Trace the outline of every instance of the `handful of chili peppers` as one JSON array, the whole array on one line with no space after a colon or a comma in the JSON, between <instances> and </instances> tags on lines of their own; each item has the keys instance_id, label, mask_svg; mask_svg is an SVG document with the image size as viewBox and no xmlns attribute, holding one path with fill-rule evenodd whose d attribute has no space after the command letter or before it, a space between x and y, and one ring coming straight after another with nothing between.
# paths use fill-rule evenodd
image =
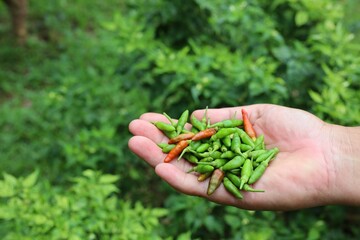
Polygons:
<instances>
[{"instance_id":1,"label":"handful of chili peppers","mask_svg":"<svg viewBox=\"0 0 360 240\"><path fill-rule=\"evenodd\" d=\"M179 160L182 158L194 165L187 173L196 172L198 175L198 181L203 181L210 177L207 194L210 195L223 183L226 190L239 199L243 198L241 191L258 192L264 192L264 190L254 189L251 185L261 178L271 160L275 157L279 150L278 148L266 149L263 135L257 136L249 119L248 114L245 109L242 109L242 119L238 119L234 118L211 124L206 110L201 120L191 115L190 122L192 126L191 130L186 130L185 125L189 119L189 111L186 110L182 113L177 122L173 121L165 112L164 114L170 123L158 122L152 123L169 138L168 143L159 143L158 145L166 155L164 162L170 162L176 158Z\"/></svg>"}]
</instances>

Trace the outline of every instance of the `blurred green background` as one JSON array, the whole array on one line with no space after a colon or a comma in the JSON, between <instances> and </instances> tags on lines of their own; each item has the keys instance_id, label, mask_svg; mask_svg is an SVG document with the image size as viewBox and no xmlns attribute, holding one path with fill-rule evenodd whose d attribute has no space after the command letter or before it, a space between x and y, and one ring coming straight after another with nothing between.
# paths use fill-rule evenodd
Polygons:
<instances>
[{"instance_id":1,"label":"blurred green background","mask_svg":"<svg viewBox=\"0 0 360 240\"><path fill-rule=\"evenodd\" d=\"M213 0L113 0L103 1L89 0L67 1L29 0L28 35L26 45L18 46L11 35L10 19L4 4L0 5L0 173L0 236L4 239L293 239L359 239L360 210L356 207L330 206L288 212L248 211L216 204L197 197L186 196L175 191L158 178L150 167L128 150L128 123L146 111L165 112L176 117L185 109L193 110L207 106L213 107L235 106L256 103L274 103L303 109L311 112L328 122L351 126L360 125L360 2L355 0L274 0Z\"/></svg>"}]
</instances>

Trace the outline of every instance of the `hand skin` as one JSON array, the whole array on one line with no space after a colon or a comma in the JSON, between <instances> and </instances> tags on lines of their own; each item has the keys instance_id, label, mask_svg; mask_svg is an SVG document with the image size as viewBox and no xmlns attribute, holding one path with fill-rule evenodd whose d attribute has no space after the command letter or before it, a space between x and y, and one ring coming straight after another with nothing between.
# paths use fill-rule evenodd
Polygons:
<instances>
[{"instance_id":1,"label":"hand skin","mask_svg":"<svg viewBox=\"0 0 360 240\"><path fill-rule=\"evenodd\" d=\"M264 174L252 187L259 189L265 189L264 193L243 192L244 199L240 200L234 197L221 185L210 197L206 193L208 181L198 182L195 174L185 172L193 166L184 160L174 160L170 163L162 163L166 156L156 144L160 142L166 142L167 138L150 121L168 121L162 114L152 113L145 113L138 119L132 121L129 126L130 132L134 135L129 141L128 145L131 150L155 169L156 174L177 190L186 194L203 197L215 202L226 205L230 205L245 209L260 210L293 210L318 206L339 204L344 205L360 205L360 127L345 127L326 123L315 116L302 110L269 104L257 104L241 107L225 108L208 110L208 116L212 123L233 117L235 112L237 117L241 118L241 108L245 108L258 136L263 134L267 148L279 147L280 151L276 157L269 165ZM205 110L198 110L193 113L200 120Z\"/></svg>"}]
</instances>

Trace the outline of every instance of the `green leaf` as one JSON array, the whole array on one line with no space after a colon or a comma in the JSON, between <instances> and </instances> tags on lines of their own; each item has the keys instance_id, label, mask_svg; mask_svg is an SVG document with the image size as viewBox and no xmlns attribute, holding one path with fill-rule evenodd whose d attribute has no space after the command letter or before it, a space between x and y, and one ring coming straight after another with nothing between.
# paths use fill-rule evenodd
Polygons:
<instances>
[{"instance_id":1,"label":"green leaf","mask_svg":"<svg viewBox=\"0 0 360 240\"><path fill-rule=\"evenodd\" d=\"M14 195L15 195L16 192L14 188L14 185L10 184L8 184L8 183L4 181L0 181L0 197L10 197Z\"/></svg>"},{"instance_id":2,"label":"green leaf","mask_svg":"<svg viewBox=\"0 0 360 240\"><path fill-rule=\"evenodd\" d=\"M12 219L16 217L16 214L14 213L14 209L10 208L6 206L0 206L0 219L7 220L8 220Z\"/></svg>"},{"instance_id":3,"label":"green leaf","mask_svg":"<svg viewBox=\"0 0 360 240\"><path fill-rule=\"evenodd\" d=\"M323 100L320 94L314 91L310 90L309 93L310 96L313 100L314 101L317 103L322 103L323 101Z\"/></svg>"},{"instance_id":4,"label":"green leaf","mask_svg":"<svg viewBox=\"0 0 360 240\"><path fill-rule=\"evenodd\" d=\"M3 173L4 178L5 182L11 185L15 186L17 184L18 180L13 176L5 172L6 173Z\"/></svg>"},{"instance_id":5,"label":"green leaf","mask_svg":"<svg viewBox=\"0 0 360 240\"><path fill-rule=\"evenodd\" d=\"M291 52L289 48L290 47L288 47L284 45L284 46L277 47L273 49L272 50L272 51L276 58L277 58L281 61L284 62L288 61L291 57Z\"/></svg>"},{"instance_id":6,"label":"green leaf","mask_svg":"<svg viewBox=\"0 0 360 240\"><path fill-rule=\"evenodd\" d=\"M90 169L87 169L83 171L83 175L88 178L90 179L94 178L94 177L96 174L96 172Z\"/></svg>"},{"instance_id":7,"label":"green leaf","mask_svg":"<svg viewBox=\"0 0 360 240\"><path fill-rule=\"evenodd\" d=\"M297 26L301 26L306 24L309 20L309 16L307 12L303 11L300 11L296 13L295 18L295 22Z\"/></svg>"},{"instance_id":8,"label":"green leaf","mask_svg":"<svg viewBox=\"0 0 360 240\"><path fill-rule=\"evenodd\" d=\"M186 240L191 239L191 232L189 231L190 232L181 233L178 237L177 235L176 240Z\"/></svg>"},{"instance_id":9,"label":"green leaf","mask_svg":"<svg viewBox=\"0 0 360 240\"><path fill-rule=\"evenodd\" d=\"M99 183L103 183L104 184L109 183L113 183L119 180L119 176L115 175L107 174L105 174L101 176L99 180Z\"/></svg>"},{"instance_id":10,"label":"green leaf","mask_svg":"<svg viewBox=\"0 0 360 240\"><path fill-rule=\"evenodd\" d=\"M26 177L22 182L23 186L27 188L33 187L36 182L39 174L39 170L35 170L35 171Z\"/></svg>"}]
</instances>

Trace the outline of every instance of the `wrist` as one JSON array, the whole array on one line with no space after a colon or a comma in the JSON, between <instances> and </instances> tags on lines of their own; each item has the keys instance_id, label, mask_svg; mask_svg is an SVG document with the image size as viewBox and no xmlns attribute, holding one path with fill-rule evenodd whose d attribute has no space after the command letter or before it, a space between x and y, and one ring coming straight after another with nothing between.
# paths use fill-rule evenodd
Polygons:
<instances>
[{"instance_id":1,"label":"wrist","mask_svg":"<svg viewBox=\"0 0 360 240\"><path fill-rule=\"evenodd\" d=\"M329 124L328 127L329 130L328 139L329 144L327 145L328 149L324 149L327 154L326 158L330 166L328 169L329 173L331 197L334 204L355 205L360 205L360 161L360 127L347 127Z\"/></svg>"}]
</instances>

